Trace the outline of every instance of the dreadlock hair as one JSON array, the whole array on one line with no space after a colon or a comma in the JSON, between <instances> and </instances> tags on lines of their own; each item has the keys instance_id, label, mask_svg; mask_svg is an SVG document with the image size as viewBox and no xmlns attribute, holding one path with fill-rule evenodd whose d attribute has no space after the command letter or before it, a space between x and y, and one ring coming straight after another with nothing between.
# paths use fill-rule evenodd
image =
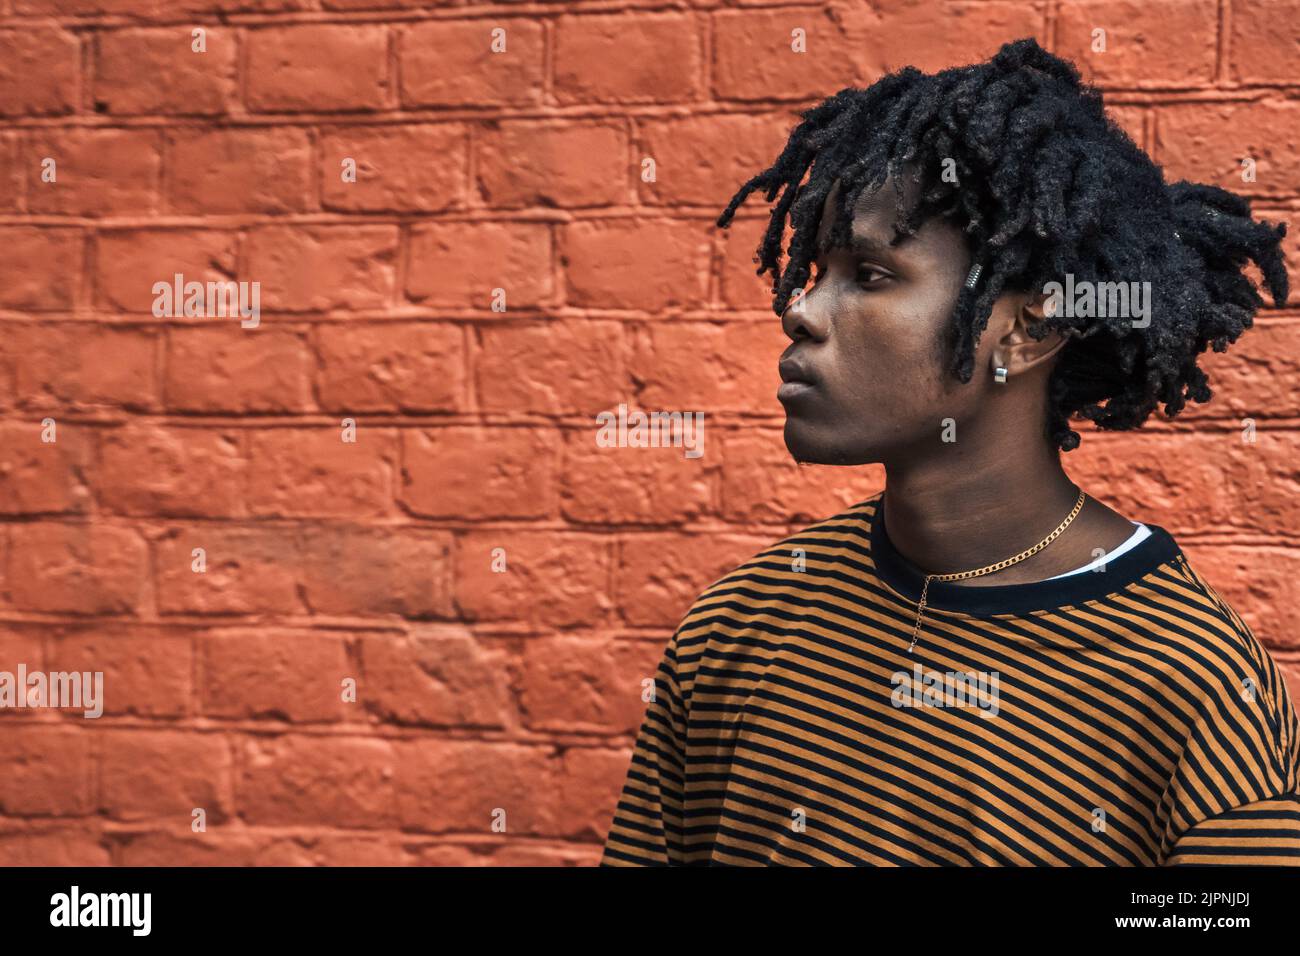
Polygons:
<instances>
[{"instance_id":1,"label":"dreadlock hair","mask_svg":"<svg viewBox=\"0 0 1300 956\"><path fill-rule=\"evenodd\" d=\"M895 176L895 244L937 214L963 228L980 279L960 291L946 341L949 369L963 384L972 378L975 346L998 296L1006 289L1033 291L1072 272L1076 282L1150 282L1150 323L1143 329L1121 316L1074 316L1065 308L1029 327L1037 340L1056 330L1070 337L1048 382L1047 439L1063 452L1077 447L1081 438L1067 423L1074 414L1107 430L1139 428L1160 401L1171 418L1191 399L1204 404L1212 394L1197 358L1208 344L1221 353L1249 326L1263 301L1243 269L1249 259L1258 266L1275 305L1286 304L1288 281L1280 246L1287 227L1253 220L1248 199L1214 186L1184 181L1166 185L1161 169L1105 114L1100 91L1082 82L1076 68L1027 38L1008 43L989 61L930 75L908 66L863 89L848 87L806 111L773 165L743 185L716 222L724 229L751 191L765 188L768 203L784 188L757 251L758 274L771 270L776 315L808 281L823 205L837 178L842 186L826 245L840 247L850 241L852 209L864 188L874 191ZM906 210L902 178L906 169L921 183L920 199ZM793 230L786 269L778 265L786 214ZM946 161L957 182L939 175Z\"/></svg>"}]
</instances>

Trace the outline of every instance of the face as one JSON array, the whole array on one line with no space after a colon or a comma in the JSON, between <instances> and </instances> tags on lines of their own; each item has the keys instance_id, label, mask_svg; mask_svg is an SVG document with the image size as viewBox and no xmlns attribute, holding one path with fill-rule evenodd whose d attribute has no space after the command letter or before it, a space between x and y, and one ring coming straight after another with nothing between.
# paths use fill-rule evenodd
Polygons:
<instances>
[{"instance_id":1,"label":"face","mask_svg":"<svg viewBox=\"0 0 1300 956\"><path fill-rule=\"evenodd\" d=\"M877 192L861 195L854 212L852 232L855 247L830 250L815 261L813 284L801 301L793 300L782 317L783 330L793 343L782 355L779 397L786 411L785 442L797 461L849 465L888 461L924 443L937 442L945 416L961 421L978 399L979 365L977 352L977 378L964 385L946 372L941 343L972 260L961 230L945 220L933 218L915 234L890 247L895 217L894 184L889 180ZM838 181L824 205L818 244L828 235L840 185ZM908 180L905 194L909 205L916 199L918 187Z\"/></svg>"}]
</instances>

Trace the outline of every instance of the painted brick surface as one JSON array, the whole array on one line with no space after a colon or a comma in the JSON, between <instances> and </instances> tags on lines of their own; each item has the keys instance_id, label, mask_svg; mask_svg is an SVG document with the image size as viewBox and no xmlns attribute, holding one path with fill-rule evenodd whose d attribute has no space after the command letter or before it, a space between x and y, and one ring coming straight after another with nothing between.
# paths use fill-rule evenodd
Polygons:
<instances>
[{"instance_id":1,"label":"painted brick surface","mask_svg":"<svg viewBox=\"0 0 1300 956\"><path fill-rule=\"evenodd\" d=\"M929 70L988 56L1005 40L1032 34L1105 88L1116 119L1176 177L1198 177L1255 196L1257 212L1286 220L1300 207L1297 0L910 0L817 4L688 1L674 6L317 0L0 0L0 577L0 668L104 670L104 715L0 710L0 864L587 865L596 862L661 645L696 593L767 542L879 490L880 471L795 467L784 452L774 362L784 342L751 259L765 211L751 203L728 234L712 224L734 189L773 157L799 108L907 62ZM1168 527L1274 653L1300 699L1300 311L1267 310L1230 353L1207 358L1216 401L1133 435L1084 434L1071 474L1114 507ZM593 443L593 415L621 404L708 413L707 454L692 461L675 448L607 455ZM153 314L153 284L180 273L188 280L261 282L261 320ZM807 30L809 54L789 51L793 28ZM1287 243L1300 286L1300 228ZM1258 160L1254 183L1237 175L1244 155ZM1092 53L1094 29L1107 30L1108 53Z\"/></svg>"}]
</instances>

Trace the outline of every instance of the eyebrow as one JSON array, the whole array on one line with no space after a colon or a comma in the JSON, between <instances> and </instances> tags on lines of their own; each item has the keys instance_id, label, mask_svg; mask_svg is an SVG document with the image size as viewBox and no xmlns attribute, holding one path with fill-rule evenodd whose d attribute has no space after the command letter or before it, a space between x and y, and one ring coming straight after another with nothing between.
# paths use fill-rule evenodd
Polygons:
<instances>
[{"instance_id":1,"label":"eyebrow","mask_svg":"<svg viewBox=\"0 0 1300 956\"><path fill-rule=\"evenodd\" d=\"M887 243L870 236L865 236L853 233L851 244L852 252L859 254L871 254L889 257L897 253L897 246L892 247Z\"/></svg>"},{"instance_id":2,"label":"eyebrow","mask_svg":"<svg viewBox=\"0 0 1300 956\"><path fill-rule=\"evenodd\" d=\"M891 258L897 255L899 247L893 246L873 236L864 235L857 233L852 233L849 248L856 255L872 255Z\"/></svg>"}]
</instances>

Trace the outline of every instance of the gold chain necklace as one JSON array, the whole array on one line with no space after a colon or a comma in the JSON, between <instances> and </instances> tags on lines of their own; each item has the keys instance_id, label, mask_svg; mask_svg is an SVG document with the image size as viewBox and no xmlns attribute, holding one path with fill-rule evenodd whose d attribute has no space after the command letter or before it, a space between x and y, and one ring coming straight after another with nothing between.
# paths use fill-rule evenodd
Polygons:
<instances>
[{"instance_id":1,"label":"gold chain necklace","mask_svg":"<svg viewBox=\"0 0 1300 956\"><path fill-rule=\"evenodd\" d=\"M1081 491L1072 510L1062 523L1044 539L1036 545L1012 557L991 565L976 570L943 574L926 574L917 611L917 617L912 638L907 651L910 654L917 641L924 611L929 584L932 580L943 581L956 581L979 576L1003 569L1028 557L1040 550L1060 535L1079 513L1085 501L1085 493Z\"/></svg>"}]
</instances>

